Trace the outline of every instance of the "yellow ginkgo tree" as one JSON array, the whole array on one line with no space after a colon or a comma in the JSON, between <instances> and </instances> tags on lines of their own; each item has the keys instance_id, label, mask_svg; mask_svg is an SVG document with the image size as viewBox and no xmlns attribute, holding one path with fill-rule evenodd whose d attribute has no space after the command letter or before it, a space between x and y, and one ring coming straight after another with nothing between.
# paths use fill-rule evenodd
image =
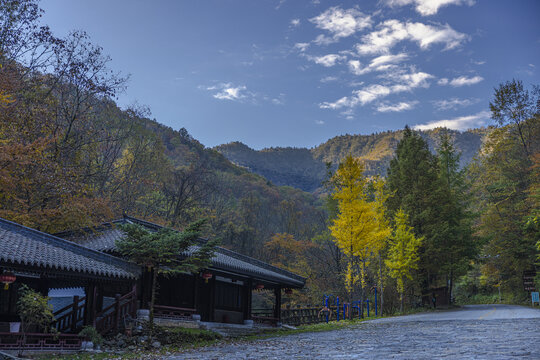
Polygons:
<instances>
[{"instance_id":1,"label":"yellow ginkgo tree","mask_svg":"<svg viewBox=\"0 0 540 360\"><path fill-rule=\"evenodd\" d=\"M368 180L363 176L364 168L363 163L349 155L339 166L332 179L334 186L334 191L332 195L338 202L338 214L330 228L334 241L346 257L347 269L345 276L345 284L351 301L355 285L360 281L362 290L361 295L361 301L365 293L366 277L366 266L373 253L378 252L380 240L388 235L386 229L381 229L379 222L380 218L376 203L368 198L367 193Z\"/></svg>"},{"instance_id":2,"label":"yellow ginkgo tree","mask_svg":"<svg viewBox=\"0 0 540 360\"><path fill-rule=\"evenodd\" d=\"M380 300L380 314L383 315L384 299L384 283L383 274L382 253L388 243L388 239L391 234L392 230L386 215L386 202L389 196L389 195L385 188L385 183L383 179L377 176L372 182L372 185L374 193L374 204L377 216L378 230L374 235L374 240L372 243L373 250L372 250L378 261L378 284Z\"/></svg>"},{"instance_id":3,"label":"yellow ginkgo tree","mask_svg":"<svg viewBox=\"0 0 540 360\"><path fill-rule=\"evenodd\" d=\"M394 221L395 223L395 228L392 235L389 239L390 246L388 252L388 256L385 263L389 270L390 276L396 280L397 284L397 288L400 295L400 311L403 312L403 299L405 278L412 279L411 271L418 268L418 260L419 262L418 250L422 243L423 237L417 239L408 223L408 215L400 208L395 215Z\"/></svg>"}]
</instances>

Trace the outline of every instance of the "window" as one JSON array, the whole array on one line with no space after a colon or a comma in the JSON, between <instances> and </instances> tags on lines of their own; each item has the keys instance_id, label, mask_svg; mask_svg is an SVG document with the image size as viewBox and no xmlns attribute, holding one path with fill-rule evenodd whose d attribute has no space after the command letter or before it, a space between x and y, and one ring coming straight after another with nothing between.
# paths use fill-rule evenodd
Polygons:
<instances>
[{"instance_id":1,"label":"window","mask_svg":"<svg viewBox=\"0 0 540 360\"><path fill-rule=\"evenodd\" d=\"M219 309L234 311L242 311L242 286L231 283L216 281L216 296L215 307Z\"/></svg>"}]
</instances>

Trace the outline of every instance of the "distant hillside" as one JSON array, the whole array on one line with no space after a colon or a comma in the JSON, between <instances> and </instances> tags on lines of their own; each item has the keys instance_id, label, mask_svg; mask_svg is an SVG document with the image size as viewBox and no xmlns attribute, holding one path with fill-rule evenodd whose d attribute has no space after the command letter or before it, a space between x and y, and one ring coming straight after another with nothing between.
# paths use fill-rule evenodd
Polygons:
<instances>
[{"instance_id":1,"label":"distant hillside","mask_svg":"<svg viewBox=\"0 0 540 360\"><path fill-rule=\"evenodd\" d=\"M326 171L326 166L324 162L315 158L310 150L305 148L271 148L258 151L252 149L240 142L235 142L219 146L215 149L231 161L238 165L246 168L253 172L263 176L279 186L287 185L307 191L312 191L319 187Z\"/></svg>"},{"instance_id":2,"label":"distant hillside","mask_svg":"<svg viewBox=\"0 0 540 360\"><path fill-rule=\"evenodd\" d=\"M235 142L218 146L214 148L235 164L246 168L253 172L261 175L278 185L287 185L311 192L320 187L326 173L326 163L330 162L335 167L346 155L351 154L365 161L368 175L385 175L398 143L402 136L402 130L397 131L390 131L368 135L347 135L337 136L312 149L300 148L269 148L258 151L252 149L240 142ZM455 145L461 153L461 166L468 164L476 154L488 129L475 129L464 132L449 130L454 140ZM441 129L420 132L421 136L427 140L431 150L435 151Z\"/></svg>"}]
</instances>

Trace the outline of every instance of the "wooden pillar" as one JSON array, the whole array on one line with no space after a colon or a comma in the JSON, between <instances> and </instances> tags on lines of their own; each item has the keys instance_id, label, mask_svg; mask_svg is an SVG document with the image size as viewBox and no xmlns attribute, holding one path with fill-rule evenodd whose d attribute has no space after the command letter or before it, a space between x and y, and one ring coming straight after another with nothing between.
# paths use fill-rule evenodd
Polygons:
<instances>
[{"instance_id":1,"label":"wooden pillar","mask_svg":"<svg viewBox=\"0 0 540 360\"><path fill-rule=\"evenodd\" d=\"M120 328L120 300L121 296L120 294L116 294L115 297L115 320L114 329L117 330Z\"/></svg>"},{"instance_id":2,"label":"wooden pillar","mask_svg":"<svg viewBox=\"0 0 540 360\"><path fill-rule=\"evenodd\" d=\"M131 308L132 314L130 315L135 316L136 312L138 309L137 298L138 300L138 288L137 283L134 283L132 286L132 291L131 289L132 295L132 299L129 301L132 301L132 306L131 304L132 310Z\"/></svg>"},{"instance_id":3,"label":"wooden pillar","mask_svg":"<svg viewBox=\"0 0 540 360\"><path fill-rule=\"evenodd\" d=\"M194 276L193 285L194 283L193 294L193 303L192 308L196 309L197 312L200 316L199 303L199 276L197 275L192 275Z\"/></svg>"},{"instance_id":4,"label":"wooden pillar","mask_svg":"<svg viewBox=\"0 0 540 360\"><path fill-rule=\"evenodd\" d=\"M77 328L77 316L79 308L79 296L75 295L73 299L73 304L71 318L71 332L74 333L76 332Z\"/></svg>"},{"instance_id":5,"label":"wooden pillar","mask_svg":"<svg viewBox=\"0 0 540 360\"><path fill-rule=\"evenodd\" d=\"M41 294L44 296L48 296L49 288L49 279L46 277L42 275L41 275L38 283L38 287L36 290Z\"/></svg>"},{"instance_id":6,"label":"wooden pillar","mask_svg":"<svg viewBox=\"0 0 540 360\"><path fill-rule=\"evenodd\" d=\"M244 320L250 320L252 315L251 313L252 311L252 290L253 286L252 279L249 279L245 282L244 287L244 294L243 298L244 302L243 307L243 316Z\"/></svg>"},{"instance_id":7,"label":"wooden pillar","mask_svg":"<svg viewBox=\"0 0 540 360\"><path fill-rule=\"evenodd\" d=\"M90 283L86 288L85 314L84 315L84 324L87 325L95 326L96 307L97 303L97 287L95 283Z\"/></svg>"},{"instance_id":8,"label":"wooden pillar","mask_svg":"<svg viewBox=\"0 0 540 360\"><path fill-rule=\"evenodd\" d=\"M214 275L210 281L210 298L209 305L210 313L209 315L210 321L215 321L215 307L216 287L216 280Z\"/></svg>"},{"instance_id":9,"label":"wooden pillar","mask_svg":"<svg viewBox=\"0 0 540 360\"><path fill-rule=\"evenodd\" d=\"M143 272L141 282L141 297L140 308L143 309L149 309L149 305L151 298L152 281L153 275L153 271L151 270L149 271L147 267L143 268Z\"/></svg>"},{"instance_id":10,"label":"wooden pillar","mask_svg":"<svg viewBox=\"0 0 540 360\"><path fill-rule=\"evenodd\" d=\"M281 288L282 287L278 286L274 289L275 299L274 318L277 318L279 323L280 321L281 323Z\"/></svg>"}]
</instances>

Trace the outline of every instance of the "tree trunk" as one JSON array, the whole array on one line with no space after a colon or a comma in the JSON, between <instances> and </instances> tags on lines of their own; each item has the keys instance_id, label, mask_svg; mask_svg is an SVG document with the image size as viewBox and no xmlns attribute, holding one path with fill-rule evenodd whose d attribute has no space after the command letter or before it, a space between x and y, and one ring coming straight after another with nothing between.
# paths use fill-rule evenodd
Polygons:
<instances>
[{"instance_id":1,"label":"tree trunk","mask_svg":"<svg viewBox=\"0 0 540 360\"><path fill-rule=\"evenodd\" d=\"M152 339L154 328L154 309L156 293L157 281L157 277L158 271L157 267L154 267L153 270L151 294L149 318L150 332L150 339Z\"/></svg>"},{"instance_id":2,"label":"tree trunk","mask_svg":"<svg viewBox=\"0 0 540 360\"><path fill-rule=\"evenodd\" d=\"M404 285L400 292L400 313L403 313L404 303ZM401 280L403 284L403 279L401 279Z\"/></svg>"},{"instance_id":3,"label":"tree trunk","mask_svg":"<svg viewBox=\"0 0 540 360\"><path fill-rule=\"evenodd\" d=\"M453 286L453 271L450 272L449 289L449 304L452 304L452 300Z\"/></svg>"},{"instance_id":4,"label":"tree trunk","mask_svg":"<svg viewBox=\"0 0 540 360\"><path fill-rule=\"evenodd\" d=\"M365 260L362 260L361 282L361 292L360 309L361 317L364 318L364 314L363 310L365 297Z\"/></svg>"},{"instance_id":5,"label":"tree trunk","mask_svg":"<svg viewBox=\"0 0 540 360\"><path fill-rule=\"evenodd\" d=\"M381 318L383 315L384 295L384 290L382 274L382 270L381 257L379 253L378 257L379 263L379 272L380 292L380 314Z\"/></svg>"}]
</instances>

